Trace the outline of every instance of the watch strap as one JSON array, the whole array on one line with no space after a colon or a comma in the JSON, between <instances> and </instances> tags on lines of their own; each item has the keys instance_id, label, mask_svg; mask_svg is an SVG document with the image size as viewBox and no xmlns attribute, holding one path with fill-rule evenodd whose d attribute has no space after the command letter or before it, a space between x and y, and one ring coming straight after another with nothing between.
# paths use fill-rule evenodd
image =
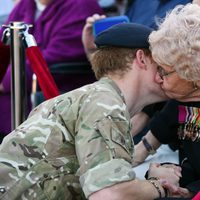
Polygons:
<instances>
[{"instance_id":1,"label":"watch strap","mask_svg":"<svg viewBox=\"0 0 200 200\"><path fill-rule=\"evenodd\" d=\"M144 138L143 136L142 141L146 149L150 155L154 155L156 152L156 151L149 143L145 137Z\"/></svg>"}]
</instances>

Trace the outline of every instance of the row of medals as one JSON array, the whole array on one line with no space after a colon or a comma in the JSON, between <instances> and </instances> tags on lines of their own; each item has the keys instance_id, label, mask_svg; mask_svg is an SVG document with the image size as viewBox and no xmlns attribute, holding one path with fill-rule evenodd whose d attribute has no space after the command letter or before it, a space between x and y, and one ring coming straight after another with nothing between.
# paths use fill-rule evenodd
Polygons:
<instances>
[{"instance_id":1,"label":"row of medals","mask_svg":"<svg viewBox=\"0 0 200 200\"><path fill-rule=\"evenodd\" d=\"M180 124L178 131L178 133L179 139L184 140L192 140L194 142L200 142L200 127L197 125L193 123L188 123L184 124Z\"/></svg>"}]
</instances>

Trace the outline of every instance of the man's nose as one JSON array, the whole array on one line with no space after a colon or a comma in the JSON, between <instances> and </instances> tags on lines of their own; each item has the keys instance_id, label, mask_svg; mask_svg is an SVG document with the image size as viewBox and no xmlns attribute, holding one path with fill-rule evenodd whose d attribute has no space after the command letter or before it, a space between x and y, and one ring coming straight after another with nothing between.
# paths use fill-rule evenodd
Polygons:
<instances>
[{"instance_id":1,"label":"man's nose","mask_svg":"<svg viewBox=\"0 0 200 200\"><path fill-rule=\"evenodd\" d=\"M155 78L156 83L160 84L163 83L163 80L160 76L158 72L157 71Z\"/></svg>"}]
</instances>

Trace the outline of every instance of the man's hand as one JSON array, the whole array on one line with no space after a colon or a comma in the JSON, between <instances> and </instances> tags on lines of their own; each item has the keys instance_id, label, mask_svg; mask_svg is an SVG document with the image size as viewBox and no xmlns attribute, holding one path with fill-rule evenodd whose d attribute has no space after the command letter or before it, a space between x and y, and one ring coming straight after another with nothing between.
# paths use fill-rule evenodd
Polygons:
<instances>
[{"instance_id":1,"label":"man's hand","mask_svg":"<svg viewBox=\"0 0 200 200\"><path fill-rule=\"evenodd\" d=\"M84 47L86 53L89 60L90 60L91 56L92 53L96 50L96 46L94 42L94 38L92 28L94 22L98 20L102 19L106 17L105 15L94 14L93 16L89 17L86 19L86 23L83 29L82 36L82 40Z\"/></svg>"}]
</instances>

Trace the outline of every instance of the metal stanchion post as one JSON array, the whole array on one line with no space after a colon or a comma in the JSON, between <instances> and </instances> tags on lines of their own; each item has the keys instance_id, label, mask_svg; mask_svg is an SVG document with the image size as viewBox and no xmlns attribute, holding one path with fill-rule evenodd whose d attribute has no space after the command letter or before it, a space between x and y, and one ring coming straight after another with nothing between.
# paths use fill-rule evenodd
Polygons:
<instances>
[{"instance_id":1,"label":"metal stanchion post","mask_svg":"<svg viewBox=\"0 0 200 200\"><path fill-rule=\"evenodd\" d=\"M26 110L27 104L26 99L27 99L25 79L25 49L22 42L22 34L21 34L26 28L25 24L22 22L11 22L9 26L10 30L11 54L12 73L11 86L11 104L12 124L12 129L14 129L25 120L26 114Z\"/></svg>"},{"instance_id":2,"label":"metal stanchion post","mask_svg":"<svg viewBox=\"0 0 200 200\"><path fill-rule=\"evenodd\" d=\"M12 67L11 74L11 99L12 129L14 129L24 121L26 117L27 99L26 87L25 64L25 48L28 53L30 61L35 61L37 55L39 57L41 64L33 68L37 71L37 74L41 70L44 76L51 84L47 91L47 85L45 85L46 93L45 93L48 98L52 98L52 94L55 96L59 94L58 90L55 83L41 54L38 48L33 48L38 46L37 45L33 35L28 33L29 27L32 27L32 25L25 24L24 22L12 22L8 25L3 26L6 27L5 34L3 38L4 43L8 43L10 38L11 60ZM30 53L35 53L35 55ZM49 92L50 89L51 95Z\"/></svg>"}]
</instances>

